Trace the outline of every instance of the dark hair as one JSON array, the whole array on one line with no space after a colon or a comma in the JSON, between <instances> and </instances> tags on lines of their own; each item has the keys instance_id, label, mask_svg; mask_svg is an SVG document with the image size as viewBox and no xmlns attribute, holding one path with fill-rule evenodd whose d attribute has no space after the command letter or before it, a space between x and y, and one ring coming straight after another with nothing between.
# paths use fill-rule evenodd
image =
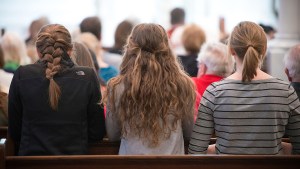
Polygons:
<instances>
[{"instance_id":1,"label":"dark hair","mask_svg":"<svg viewBox=\"0 0 300 169\"><path fill-rule=\"evenodd\" d=\"M270 33L271 32L276 32L276 31L273 27L269 25L259 24L259 26L261 26L266 34Z\"/></svg>"},{"instance_id":2,"label":"dark hair","mask_svg":"<svg viewBox=\"0 0 300 169\"><path fill-rule=\"evenodd\" d=\"M49 97L50 105L52 109L57 110L59 98L61 93L60 88L55 81L54 77L62 68L60 62L63 56L68 55L67 51L71 50L73 46L71 40L71 36L68 30L64 26L57 24L50 24L42 27L38 35L36 43L36 47L43 60L47 62L45 73L46 78L50 80L49 87Z\"/></svg>"},{"instance_id":3,"label":"dark hair","mask_svg":"<svg viewBox=\"0 0 300 169\"><path fill-rule=\"evenodd\" d=\"M80 24L80 30L82 33L85 32L89 32L95 35L99 41L100 39L101 41L101 35L102 27L101 22L99 17L95 16L91 17L88 17L83 20L82 21Z\"/></svg>"},{"instance_id":4,"label":"dark hair","mask_svg":"<svg viewBox=\"0 0 300 169\"><path fill-rule=\"evenodd\" d=\"M127 38L131 32L133 28L134 24L129 21L125 20L126 21L122 21L117 27L115 33L115 41L114 48L117 49L123 50L122 49L126 43Z\"/></svg>"},{"instance_id":5,"label":"dark hair","mask_svg":"<svg viewBox=\"0 0 300 169\"><path fill-rule=\"evenodd\" d=\"M41 28L46 25L50 23L47 17L42 17L40 18L35 20L31 22L30 26L29 27L29 35L28 39L25 40L26 44L31 44L33 45L35 43L37 35Z\"/></svg>"},{"instance_id":6,"label":"dark hair","mask_svg":"<svg viewBox=\"0 0 300 169\"><path fill-rule=\"evenodd\" d=\"M171 24L173 25L175 24L179 24L184 23L185 17L185 12L183 8L175 8L171 11L170 16L171 14Z\"/></svg>"}]
</instances>

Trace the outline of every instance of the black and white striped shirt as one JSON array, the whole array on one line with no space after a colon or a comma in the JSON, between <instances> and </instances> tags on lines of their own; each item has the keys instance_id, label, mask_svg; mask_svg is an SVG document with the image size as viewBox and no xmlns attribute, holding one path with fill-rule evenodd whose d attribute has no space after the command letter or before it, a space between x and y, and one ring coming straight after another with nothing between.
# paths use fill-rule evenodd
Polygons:
<instances>
[{"instance_id":1,"label":"black and white striped shirt","mask_svg":"<svg viewBox=\"0 0 300 169\"><path fill-rule=\"evenodd\" d=\"M240 80L225 79L221 81L213 83L207 88L201 100L198 112L198 116L194 127L190 142L189 149L189 154L202 154L206 153L210 138L214 130L217 138L216 145L216 153L221 154L266 154L271 155L280 154L282 149L281 144L281 139L285 133L290 137L291 142L293 146L293 153L300 154L300 103L294 88L288 83L276 78L272 78L261 80L254 80L248 83L241 82Z\"/></svg>"}]
</instances>

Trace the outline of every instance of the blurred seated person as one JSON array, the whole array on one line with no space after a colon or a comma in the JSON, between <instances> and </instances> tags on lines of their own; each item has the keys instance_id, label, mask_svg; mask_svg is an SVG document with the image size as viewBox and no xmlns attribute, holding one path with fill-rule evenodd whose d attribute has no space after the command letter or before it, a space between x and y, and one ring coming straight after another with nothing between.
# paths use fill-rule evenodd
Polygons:
<instances>
[{"instance_id":1,"label":"blurred seated person","mask_svg":"<svg viewBox=\"0 0 300 169\"><path fill-rule=\"evenodd\" d=\"M126 41L133 28L134 24L130 21L128 20L124 20L118 25L115 31L114 42L114 46L103 53L103 60L107 63L119 69L122 59L123 49L126 43Z\"/></svg>"},{"instance_id":2,"label":"blurred seated person","mask_svg":"<svg viewBox=\"0 0 300 169\"><path fill-rule=\"evenodd\" d=\"M209 42L211 43L207 43L202 46L201 51L197 59L198 63L198 73L197 77L193 77L192 79L196 85L199 96L196 100L196 105L197 111L199 106L201 97L208 86L212 83L220 80L232 74L234 70L234 58L230 55L228 54L228 50L226 45L220 42ZM195 117L198 116L196 112Z\"/></svg>"},{"instance_id":3,"label":"blurred seated person","mask_svg":"<svg viewBox=\"0 0 300 169\"><path fill-rule=\"evenodd\" d=\"M4 54L3 52L1 42L0 44L0 87L2 92L7 93L9 92L9 88L13 77L13 73L10 73L3 70L4 64L5 64L4 59Z\"/></svg>"},{"instance_id":4,"label":"blurred seated person","mask_svg":"<svg viewBox=\"0 0 300 169\"><path fill-rule=\"evenodd\" d=\"M131 32L134 26L134 25L131 21L127 20L124 20L118 25L115 31L114 42L114 46L111 48L109 50L110 53L113 53L121 55L123 54L124 47L126 43L127 39Z\"/></svg>"},{"instance_id":5,"label":"blurred seated person","mask_svg":"<svg viewBox=\"0 0 300 169\"><path fill-rule=\"evenodd\" d=\"M170 18L171 28L167 30L168 37L171 38L173 33L178 26L181 26L185 24L185 10L182 8L177 8L179 7L172 9L170 13Z\"/></svg>"},{"instance_id":6,"label":"blurred seated person","mask_svg":"<svg viewBox=\"0 0 300 169\"><path fill-rule=\"evenodd\" d=\"M284 59L285 68L285 72L289 80L296 91L299 98L300 98L300 44L294 46L285 54Z\"/></svg>"},{"instance_id":7,"label":"blurred seated person","mask_svg":"<svg viewBox=\"0 0 300 169\"><path fill-rule=\"evenodd\" d=\"M226 44L229 37L229 35L227 31L226 32L225 23L225 19L224 17L220 17L219 20L219 41L222 43Z\"/></svg>"},{"instance_id":8,"label":"blurred seated person","mask_svg":"<svg viewBox=\"0 0 300 169\"><path fill-rule=\"evenodd\" d=\"M275 38L275 35L277 31L272 27L273 26L263 24L259 24L263 29L266 35L267 39L267 46L269 46L269 41ZM264 57L264 59L263 63L261 67L261 70L267 73L269 73L270 69L270 63L271 65L270 60L271 54L268 48L267 47L266 57Z\"/></svg>"},{"instance_id":9,"label":"blurred seated person","mask_svg":"<svg viewBox=\"0 0 300 169\"><path fill-rule=\"evenodd\" d=\"M3 51L5 63L3 69L7 72L14 73L19 66L22 65L26 65L31 63L31 59L27 56L26 46L25 43L18 34L11 32L5 32L4 36L1 39L1 43Z\"/></svg>"},{"instance_id":10,"label":"blurred seated person","mask_svg":"<svg viewBox=\"0 0 300 169\"><path fill-rule=\"evenodd\" d=\"M277 33L276 28L275 30L272 26L263 24L262 23L258 25L261 26L263 29L267 37L267 39L268 41L274 39L275 37L276 31Z\"/></svg>"},{"instance_id":11,"label":"blurred seated person","mask_svg":"<svg viewBox=\"0 0 300 169\"><path fill-rule=\"evenodd\" d=\"M187 53L183 45L182 38L183 31L185 30L185 26L183 24L182 26L178 26L174 32L172 33L172 37L170 37L170 46L172 50L176 56L181 55L186 55Z\"/></svg>"},{"instance_id":12,"label":"blurred seated person","mask_svg":"<svg viewBox=\"0 0 300 169\"><path fill-rule=\"evenodd\" d=\"M102 35L101 36L102 30L102 26L100 18L97 16L92 16L84 18L80 24L80 29L81 33L83 33L88 32L93 34L98 40L99 41L101 41Z\"/></svg>"},{"instance_id":13,"label":"blurred seated person","mask_svg":"<svg viewBox=\"0 0 300 169\"><path fill-rule=\"evenodd\" d=\"M27 49L27 55L31 58L32 62L33 63L40 59L39 58L36 49L35 44L37 37L37 35L39 31L43 26L48 24L50 23L47 17L41 17L37 19L32 21L29 28L29 36L25 41Z\"/></svg>"},{"instance_id":14,"label":"blurred seated person","mask_svg":"<svg viewBox=\"0 0 300 169\"><path fill-rule=\"evenodd\" d=\"M103 53L101 45L97 38L91 33L87 32L83 33L79 34L76 40L75 38L75 41L82 43L88 47L96 56L97 61L99 66L99 71L98 73L100 78L104 80L105 84L106 83L113 77L117 76L119 72L116 68L110 65L103 61Z\"/></svg>"},{"instance_id":15,"label":"blurred seated person","mask_svg":"<svg viewBox=\"0 0 300 169\"><path fill-rule=\"evenodd\" d=\"M198 72L198 68L197 57L202 45L206 40L206 36L204 30L200 27L195 24L191 24L186 26L185 27L182 34L181 40L186 52L187 52L186 55L178 55L178 57L182 64L184 69L188 74L188 75L192 77L196 77Z\"/></svg>"},{"instance_id":16,"label":"blurred seated person","mask_svg":"<svg viewBox=\"0 0 300 169\"><path fill-rule=\"evenodd\" d=\"M73 48L73 52L71 56L73 62L79 66L86 66L91 68L94 69L95 73L96 73L100 83L101 87L102 87L106 86L105 82L100 78L98 72L99 74L99 67L96 67L95 61L93 59L92 54L93 52L87 48L84 44L78 42L74 42Z\"/></svg>"}]
</instances>

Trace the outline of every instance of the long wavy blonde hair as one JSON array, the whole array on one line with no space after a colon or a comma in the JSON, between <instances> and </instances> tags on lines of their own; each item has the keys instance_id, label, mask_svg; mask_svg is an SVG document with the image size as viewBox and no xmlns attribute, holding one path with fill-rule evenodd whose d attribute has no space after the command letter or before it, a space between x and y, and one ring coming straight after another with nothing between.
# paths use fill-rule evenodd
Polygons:
<instances>
[{"instance_id":1,"label":"long wavy blonde hair","mask_svg":"<svg viewBox=\"0 0 300 169\"><path fill-rule=\"evenodd\" d=\"M158 145L161 139L170 137L171 132L176 129L177 123L187 116L193 119L195 96L195 88L193 83L189 77L185 74L176 58L173 54L170 48L167 35L162 26L155 24L138 24L132 31L128 38L122 63L120 67L120 75L109 81L107 91L104 95L104 104L107 100L110 103L108 108L117 116L122 128L122 134L124 137L129 136L130 129L130 136L137 136L147 143L150 147L154 147ZM120 84L124 85L124 90L118 94L121 98L116 98L116 87Z\"/></svg>"}]
</instances>

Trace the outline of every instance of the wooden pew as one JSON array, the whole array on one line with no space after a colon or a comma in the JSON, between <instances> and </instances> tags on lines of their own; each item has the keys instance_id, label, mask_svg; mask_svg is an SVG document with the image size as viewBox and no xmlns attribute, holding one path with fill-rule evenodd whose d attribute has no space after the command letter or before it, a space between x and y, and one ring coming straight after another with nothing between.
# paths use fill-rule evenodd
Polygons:
<instances>
[{"instance_id":1,"label":"wooden pew","mask_svg":"<svg viewBox=\"0 0 300 169\"><path fill-rule=\"evenodd\" d=\"M89 154L92 155L117 155L119 151L120 142L111 142L107 139L104 139L104 140L98 143L89 144ZM185 154L187 154L189 142L188 140L185 140L184 144L185 148ZM210 144L214 144L216 140L215 138L212 138Z\"/></svg>"},{"instance_id":2,"label":"wooden pew","mask_svg":"<svg viewBox=\"0 0 300 169\"><path fill-rule=\"evenodd\" d=\"M168 169L166 168L175 169L199 169L203 168L208 169L267 169L294 169L300 166L300 155L288 156L275 156L253 155L248 156L244 155L201 155L197 156L187 155L174 155L172 156L168 155L164 156L160 155L147 156L143 155L139 156L127 155L129 156L111 155L84 155L62 156L5 156L5 141L0 142L0 169L74 169L120 169L118 168L127 169L137 168L142 169Z\"/></svg>"},{"instance_id":3,"label":"wooden pew","mask_svg":"<svg viewBox=\"0 0 300 169\"><path fill-rule=\"evenodd\" d=\"M7 137L7 133L8 127L0 127L0 140L2 138L6 138Z\"/></svg>"},{"instance_id":4,"label":"wooden pew","mask_svg":"<svg viewBox=\"0 0 300 169\"><path fill-rule=\"evenodd\" d=\"M120 142L111 142L106 138L102 141L97 143L89 144L89 154L92 155L117 155L119 150ZM5 137L1 137L3 138L7 138L6 141L7 142L6 149L6 155L9 156L15 155L14 154L14 149L13 144L11 138L8 137L10 136L6 136L7 133L7 127L3 127L5 128L0 129L0 133L2 130L2 134L5 134ZM189 142L188 140L185 140L184 144L185 148L185 154L187 154L187 153ZM211 138L210 140L210 144L215 144L216 140L216 138ZM289 138L283 138L282 141L285 142L289 142Z\"/></svg>"}]
</instances>

